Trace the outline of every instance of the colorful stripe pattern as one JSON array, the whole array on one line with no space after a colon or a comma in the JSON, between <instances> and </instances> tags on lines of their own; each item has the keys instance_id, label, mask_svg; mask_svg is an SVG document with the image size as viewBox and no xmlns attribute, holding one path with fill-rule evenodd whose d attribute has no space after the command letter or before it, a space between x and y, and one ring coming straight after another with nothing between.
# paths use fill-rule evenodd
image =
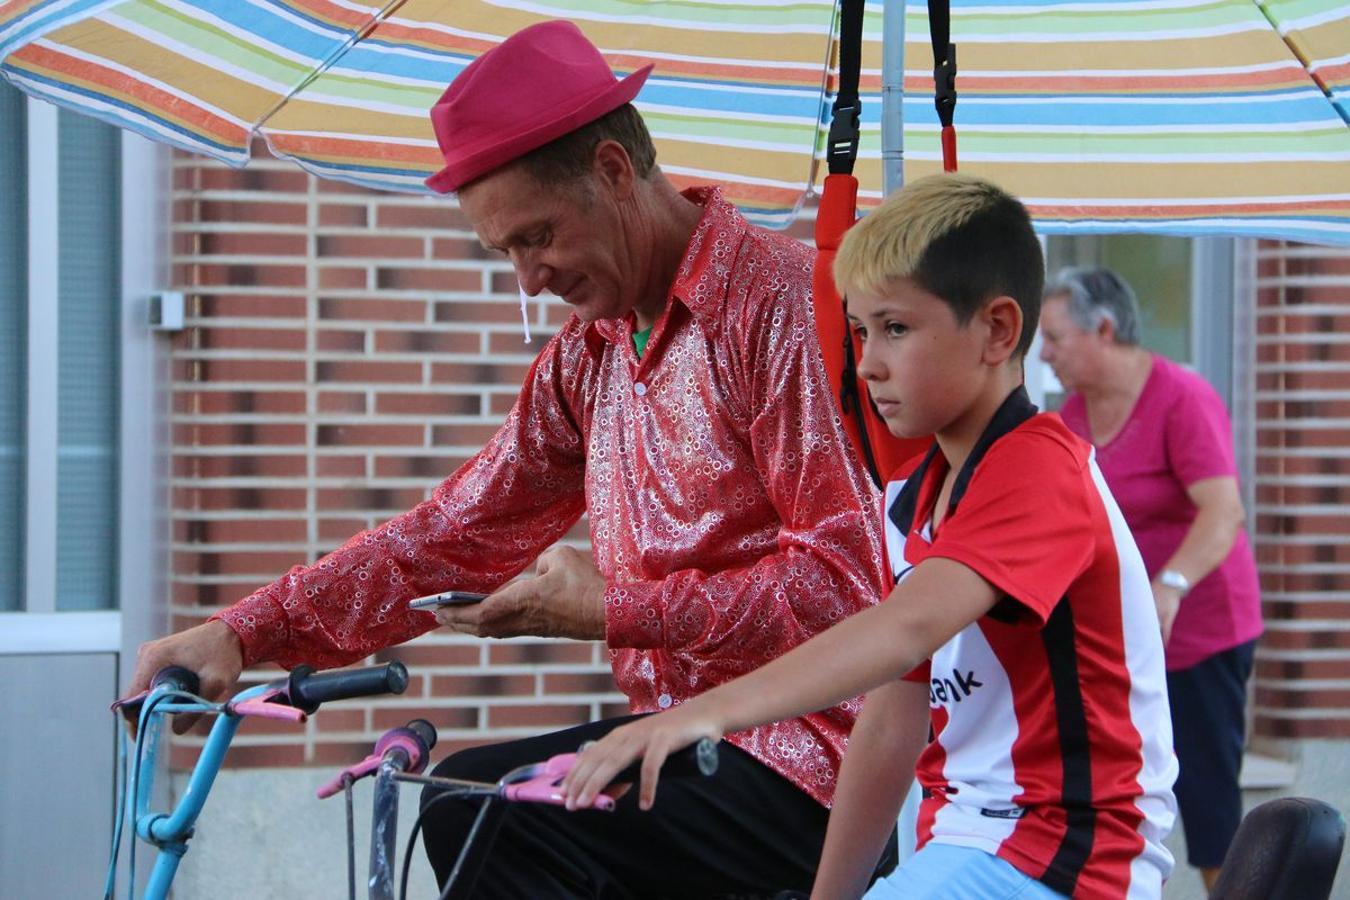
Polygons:
<instances>
[{"instance_id":1,"label":"colorful stripe pattern","mask_svg":"<svg viewBox=\"0 0 1350 900\"><path fill-rule=\"evenodd\" d=\"M536 0L0 0L0 71L28 93L95 115L168 143L242 165L254 134L317 175L388 189L416 191L440 160L425 112L467 62L515 30L548 17L576 20L622 74L652 60L658 67L637 101L658 140L662 168L679 183L722 181L734 201L762 224L785 225L822 173L816 164L829 115L832 0L578 0L554 5ZM1350 245L1350 14L1343 0L1023 0L1013 4L952 0L952 36L959 46L957 128L962 169L991 178L1023 197L1046 233L1133 231L1253 235ZM907 179L941 168L925 6L916 0L907 7L904 118ZM880 2L869 5L864 58L864 136L858 168L865 204L880 201Z\"/></svg>"}]
</instances>

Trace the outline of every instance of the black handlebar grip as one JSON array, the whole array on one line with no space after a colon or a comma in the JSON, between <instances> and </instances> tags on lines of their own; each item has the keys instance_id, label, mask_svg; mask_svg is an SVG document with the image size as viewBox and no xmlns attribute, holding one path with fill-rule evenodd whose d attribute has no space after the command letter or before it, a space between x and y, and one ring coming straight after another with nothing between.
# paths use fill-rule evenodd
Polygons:
<instances>
[{"instance_id":1,"label":"black handlebar grip","mask_svg":"<svg viewBox=\"0 0 1350 900\"><path fill-rule=\"evenodd\" d=\"M415 735L427 752L436 746L438 736L435 726L427 720L419 718L411 721L407 724L406 728Z\"/></svg>"},{"instance_id":2,"label":"black handlebar grip","mask_svg":"<svg viewBox=\"0 0 1350 900\"><path fill-rule=\"evenodd\" d=\"M661 768L662 778L700 776L710 776L716 773L719 763L720 743L707 738L702 738L694 744L668 756ZM620 772L612 779L611 783L635 783L639 781L641 770L641 759Z\"/></svg>"},{"instance_id":3,"label":"black handlebar grip","mask_svg":"<svg viewBox=\"0 0 1350 900\"><path fill-rule=\"evenodd\" d=\"M322 703L337 700L385 694L401 694L407 689L408 673L402 662L394 661L381 666L317 673L307 665L295 666L287 680L286 693L291 705L307 713L313 713Z\"/></svg>"},{"instance_id":4,"label":"black handlebar grip","mask_svg":"<svg viewBox=\"0 0 1350 900\"><path fill-rule=\"evenodd\" d=\"M167 684L171 689L193 694L200 694L200 678L196 673L182 666L173 665L161 669L152 677L151 688Z\"/></svg>"}]
</instances>

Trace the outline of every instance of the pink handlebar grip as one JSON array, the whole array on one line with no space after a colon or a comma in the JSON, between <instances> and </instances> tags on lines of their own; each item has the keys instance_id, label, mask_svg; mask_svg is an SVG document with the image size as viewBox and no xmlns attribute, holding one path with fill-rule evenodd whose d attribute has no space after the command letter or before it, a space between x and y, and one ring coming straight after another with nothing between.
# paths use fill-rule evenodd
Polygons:
<instances>
[{"instance_id":1,"label":"pink handlebar grip","mask_svg":"<svg viewBox=\"0 0 1350 900\"><path fill-rule=\"evenodd\" d=\"M317 794L318 799L324 799L340 792L343 788L344 780L350 778L354 781L375 770L379 765L382 759L382 753L376 753L367 757L359 763L342 770L339 774L318 789Z\"/></svg>"},{"instance_id":2,"label":"pink handlebar grip","mask_svg":"<svg viewBox=\"0 0 1350 900\"><path fill-rule=\"evenodd\" d=\"M545 803L559 806L564 805L564 797L560 789L560 785L575 763L578 754L568 753L551 757L543 766L539 773L528 780L508 785L503 790L503 795L509 800L516 800ZM614 798L602 793L596 796L588 807L604 811L613 811L615 804Z\"/></svg>"}]
</instances>

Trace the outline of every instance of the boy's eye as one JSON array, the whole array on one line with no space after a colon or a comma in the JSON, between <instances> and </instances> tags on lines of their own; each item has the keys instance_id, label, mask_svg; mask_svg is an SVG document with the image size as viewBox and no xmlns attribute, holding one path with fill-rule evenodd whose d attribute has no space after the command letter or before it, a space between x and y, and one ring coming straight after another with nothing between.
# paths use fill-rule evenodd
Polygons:
<instances>
[{"instance_id":1,"label":"boy's eye","mask_svg":"<svg viewBox=\"0 0 1350 900\"><path fill-rule=\"evenodd\" d=\"M888 322L885 327L887 335L893 337L899 337L904 335L908 331L907 326L897 322Z\"/></svg>"},{"instance_id":2,"label":"boy's eye","mask_svg":"<svg viewBox=\"0 0 1350 900\"><path fill-rule=\"evenodd\" d=\"M865 341L867 337L867 331L865 326L855 321L850 321L849 326L853 332L861 341Z\"/></svg>"}]
</instances>

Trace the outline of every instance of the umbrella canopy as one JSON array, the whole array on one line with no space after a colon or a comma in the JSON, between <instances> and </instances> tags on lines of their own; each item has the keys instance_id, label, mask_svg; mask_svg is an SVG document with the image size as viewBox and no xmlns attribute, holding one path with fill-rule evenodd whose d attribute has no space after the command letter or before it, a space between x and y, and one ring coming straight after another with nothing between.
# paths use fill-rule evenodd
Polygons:
<instances>
[{"instance_id":1,"label":"umbrella canopy","mask_svg":"<svg viewBox=\"0 0 1350 900\"><path fill-rule=\"evenodd\" d=\"M564 6L459 0L13 0L0 4L0 71L28 92L179 146L242 165L254 135L317 175L383 188L415 190L440 161L425 111L467 62L507 35L540 19L566 16L577 22L623 74L650 60L658 67L637 102L657 139L661 167L679 183L722 181L733 200L761 223L785 225L814 183L829 102L833 2L749 0L632 3L613 0L573 0ZM1042 232L1134 231L1261 235L1350 244L1350 127L1343 117L1349 79L1350 12L1340 0L1072 0L1022 0L1010 5L954 0L951 34L959 49L957 122L963 170L993 179L1026 200ZM925 8L908 9L904 112L907 178L940 169ZM864 135L858 169L863 204L880 200L880 5L870 6L864 51Z\"/></svg>"}]
</instances>

